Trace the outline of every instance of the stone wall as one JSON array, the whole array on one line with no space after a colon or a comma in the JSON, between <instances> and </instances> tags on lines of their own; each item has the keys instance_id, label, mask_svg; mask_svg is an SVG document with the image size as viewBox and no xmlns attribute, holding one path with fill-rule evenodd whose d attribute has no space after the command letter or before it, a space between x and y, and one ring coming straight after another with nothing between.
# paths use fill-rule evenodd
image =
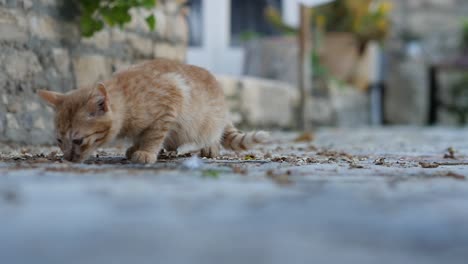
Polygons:
<instances>
[{"instance_id":1,"label":"stone wall","mask_svg":"<svg viewBox=\"0 0 468 264\"><path fill-rule=\"evenodd\" d=\"M394 7L392 22L393 27L391 36L385 45L388 59L386 75L387 83L385 110L386 121L392 124L426 124L429 110L427 72L427 68L430 63L445 57L449 57L457 53L459 48L460 32L463 20L467 18L468 10L468 0L392 0ZM403 36L406 31L420 38L417 42L409 43ZM444 83L443 88L447 90L450 81ZM446 119L442 118L442 123L446 123Z\"/></svg>"},{"instance_id":2,"label":"stone wall","mask_svg":"<svg viewBox=\"0 0 468 264\"><path fill-rule=\"evenodd\" d=\"M231 119L237 127L246 128L282 128L287 129L294 128L296 124L295 117L295 111L297 107L299 96L298 90L289 84L283 82L253 77L242 77L240 78L228 76L216 76L224 91L231 114Z\"/></svg>"},{"instance_id":3,"label":"stone wall","mask_svg":"<svg viewBox=\"0 0 468 264\"><path fill-rule=\"evenodd\" d=\"M157 9L153 10L157 20L157 28L155 32L148 32L144 19L150 11L142 10L133 10L133 21L124 29L107 29L88 39L81 38L77 24L77 8L72 1L64 0L0 0L0 141L26 142L35 144L52 142L53 134L52 112L36 95L37 89L46 89L62 92L109 77L114 71L139 61L160 57L166 57L183 61L185 57L188 32L182 0L159 0Z\"/></svg>"}]
</instances>

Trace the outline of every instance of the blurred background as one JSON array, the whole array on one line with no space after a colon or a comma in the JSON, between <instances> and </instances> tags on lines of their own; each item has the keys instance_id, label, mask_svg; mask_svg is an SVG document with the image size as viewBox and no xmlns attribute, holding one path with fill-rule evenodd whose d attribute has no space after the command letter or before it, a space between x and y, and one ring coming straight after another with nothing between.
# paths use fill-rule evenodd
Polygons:
<instances>
[{"instance_id":1,"label":"blurred background","mask_svg":"<svg viewBox=\"0 0 468 264\"><path fill-rule=\"evenodd\" d=\"M216 74L226 94L235 121L239 126L286 130L332 126L342 127L394 125L424 126L429 125L462 126L466 124L468 111L468 37L468 2L464 0L343 0L327 1L271 0L149 0L124 1L2 0L0 4L0 140L38 144L53 142L52 113L35 95L38 88L64 92L111 76L113 72L138 62L159 57L169 58L204 67Z\"/></svg>"}]
</instances>

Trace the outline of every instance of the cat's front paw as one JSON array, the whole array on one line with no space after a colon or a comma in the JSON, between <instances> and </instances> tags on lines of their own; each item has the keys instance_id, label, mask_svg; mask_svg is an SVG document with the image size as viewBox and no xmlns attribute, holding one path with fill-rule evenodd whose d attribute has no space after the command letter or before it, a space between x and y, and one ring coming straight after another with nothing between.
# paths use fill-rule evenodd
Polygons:
<instances>
[{"instance_id":1,"label":"cat's front paw","mask_svg":"<svg viewBox=\"0 0 468 264\"><path fill-rule=\"evenodd\" d=\"M137 150L137 147L135 146L131 146L133 147L128 148L125 154L127 159L130 159L128 160L132 159L133 155Z\"/></svg>"},{"instance_id":2,"label":"cat's front paw","mask_svg":"<svg viewBox=\"0 0 468 264\"><path fill-rule=\"evenodd\" d=\"M154 153L146 151L135 151L132 155L131 161L134 163L145 164L150 164L155 163L157 159L157 155Z\"/></svg>"}]
</instances>

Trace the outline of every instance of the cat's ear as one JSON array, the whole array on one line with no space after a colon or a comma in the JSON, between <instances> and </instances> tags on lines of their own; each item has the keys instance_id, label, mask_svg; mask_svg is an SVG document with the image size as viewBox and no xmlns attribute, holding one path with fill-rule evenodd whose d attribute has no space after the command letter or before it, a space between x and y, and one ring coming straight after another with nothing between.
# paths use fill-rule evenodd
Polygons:
<instances>
[{"instance_id":1,"label":"cat's ear","mask_svg":"<svg viewBox=\"0 0 468 264\"><path fill-rule=\"evenodd\" d=\"M98 83L94 90L94 100L92 100L93 106L91 115L93 116L97 116L102 115L108 112L110 108L109 107L109 100L107 91L105 85L102 83Z\"/></svg>"},{"instance_id":2,"label":"cat's ear","mask_svg":"<svg viewBox=\"0 0 468 264\"><path fill-rule=\"evenodd\" d=\"M39 90L38 93L39 96L51 106L55 108L56 107L60 104L63 100L64 95L60 93L48 91L46 90Z\"/></svg>"}]
</instances>

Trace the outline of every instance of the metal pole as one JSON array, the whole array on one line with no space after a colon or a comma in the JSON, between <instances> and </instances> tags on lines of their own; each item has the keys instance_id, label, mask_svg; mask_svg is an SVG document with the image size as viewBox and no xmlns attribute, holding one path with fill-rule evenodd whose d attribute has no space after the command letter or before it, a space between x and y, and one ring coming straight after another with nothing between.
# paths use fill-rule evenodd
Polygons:
<instances>
[{"instance_id":1,"label":"metal pole","mask_svg":"<svg viewBox=\"0 0 468 264\"><path fill-rule=\"evenodd\" d=\"M299 87L300 97L298 113L298 128L302 130L309 130L307 111L307 103L310 89L311 85L311 67L310 63L311 37L311 15L310 10L305 4L300 4L300 28L298 38L299 46L298 69Z\"/></svg>"}]
</instances>

